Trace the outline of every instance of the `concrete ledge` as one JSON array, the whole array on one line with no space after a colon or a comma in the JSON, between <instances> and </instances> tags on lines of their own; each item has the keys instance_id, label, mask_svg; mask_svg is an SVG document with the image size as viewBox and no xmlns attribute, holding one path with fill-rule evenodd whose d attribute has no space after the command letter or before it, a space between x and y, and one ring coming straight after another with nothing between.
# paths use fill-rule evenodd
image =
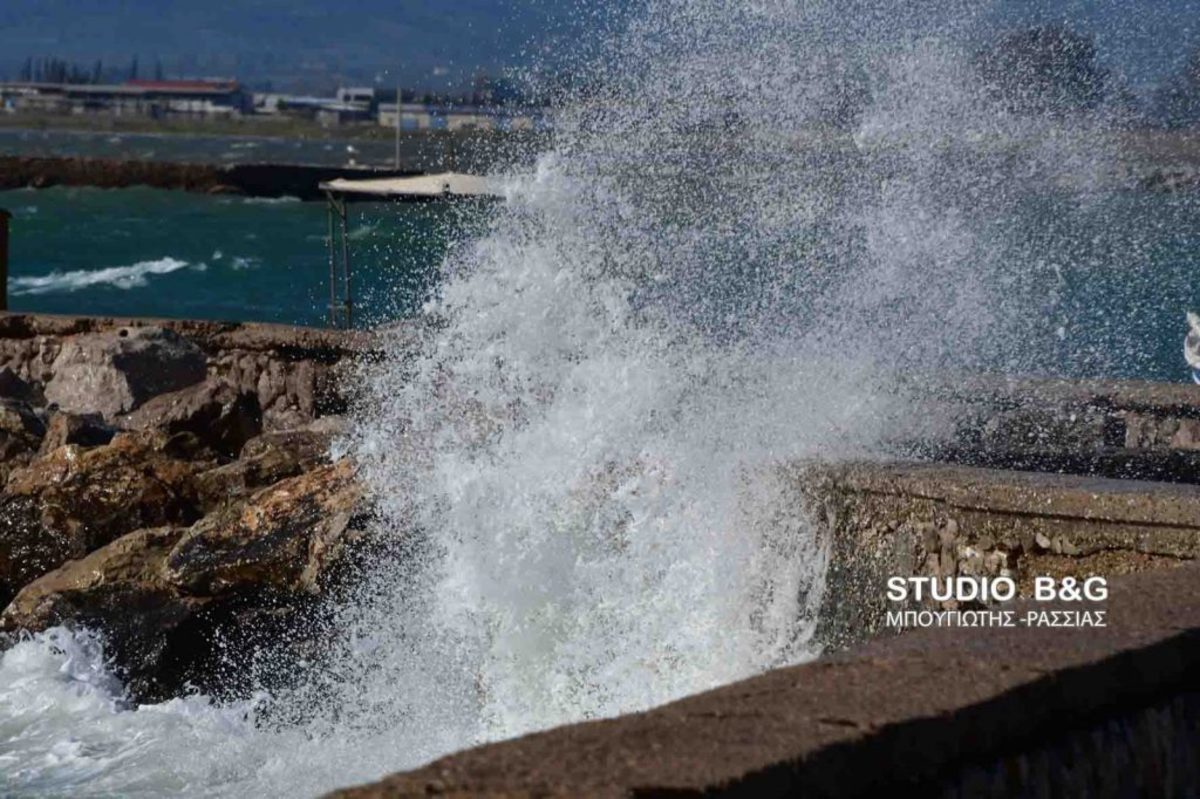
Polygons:
<instances>
[{"instance_id":1,"label":"concrete ledge","mask_svg":"<svg viewBox=\"0 0 1200 799\"><path fill-rule=\"evenodd\" d=\"M973 375L952 379L942 374L910 379L904 389L914 404L913 418L938 420L939 431L898 431L894 451L936 460L1013 469L1092 474L1125 479L1147 479L1200 483L1200 386L1130 381L1077 381Z\"/></svg>"},{"instance_id":2,"label":"concrete ledge","mask_svg":"<svg viewBox=\"0 0 1200 799\"><path fill-rule=\"evenodd\" d=\"M1196 708L1200 654L1200 567L1193 565L1113 580L1107 628L1078 630L1037 628L933 629L908 633L809 664L776 671L639 714L561 728L452 755L420 769L336 795L356 798L442 795L511 796L863 796L898 790L932 789L935 795L1064 795L1071 786L1095 785L1097 796L1118 795L1132 785L1140 795L1188 795L1200 778L1200 732L1188 708ZM1129 740L1122 731L1152 728L1156 734ZM1080 757L1079 741L1090 741L1091 757ZM1137 754L1128 763L1112 759L1119 752Z\"/></svg>"}]
</instances>

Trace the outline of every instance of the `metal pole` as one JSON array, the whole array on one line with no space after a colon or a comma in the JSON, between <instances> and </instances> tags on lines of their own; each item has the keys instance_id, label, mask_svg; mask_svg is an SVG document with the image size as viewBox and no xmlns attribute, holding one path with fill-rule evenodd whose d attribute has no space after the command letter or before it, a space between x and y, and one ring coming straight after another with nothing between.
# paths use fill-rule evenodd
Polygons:
<instances>
[{"instance_id":1,"label":"metal pole","mask_svg":"<svg viewBox=\"0 0 1200 799\"><path fill-rule=\"evenodd\" d=\"M347 225L348 209L348 203L344 197L340 205L343 259L342 258L345 298L344 302L345 318L345 325L347 329L352 328L352 304L349 254Z\"/></svg>"},{"instance_id":2,"label":"metal pole","mask_svg":"<svg viewBox=\"0 0 1200 799\"><path fill-rule=\"evenodd\" d=\"M400 95L401 90L398 85L396 91L394 136L395 138L394 167L399 172L400 166Z\"/></svg>"},{"instance_id":3,"label":"metal pole","mask_svg":"<svg viewBox=\"0 0 1200 799\"><path fill-rule=\"evenodd\" d=\"M336 300L336 277L335 254L334 225L334 198L332 193L327 193L328 248L329 254L329 287L330 295L329 310L331 327L337 327Z\"/></svg>"},{"instance_id":4,"label":"metal pole","mask_svg":"<svg viewBox=\"0 0 1200 799\"><path fill-rule=\"evenodd\" d=\"M12 215L6 210L0 208L0 312L8 310L7 295L9 253L9 223Z\"/></svg>"}]
</instances>

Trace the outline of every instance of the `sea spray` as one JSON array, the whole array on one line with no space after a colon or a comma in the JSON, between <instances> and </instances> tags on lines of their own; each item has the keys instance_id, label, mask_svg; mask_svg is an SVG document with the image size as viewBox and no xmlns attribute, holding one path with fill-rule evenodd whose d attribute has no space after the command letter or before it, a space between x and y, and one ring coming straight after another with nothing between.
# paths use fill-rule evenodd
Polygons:
<instances>
[{"instance_id":1,"label":"sea spray","mask_svg":"<svg viewBox=\"0 0 1200 799\"><path fill-rule=\"evenodd\" d=\"M385 356L363 368L355 431L338 449L356 460L378 506L377 555L335 614L338 634L319 661L297 665L297 684L248 709L215 707L199 697L136 710L122 709L116 689L61 681L65 655L43 636L4 654L0 680L19 680L60 714L8 732L0 747L11 791L308 795L421 763L455 748L565 722L639 709L816 654L812 633L825 588L826 546L802 511L786 465L810 458L872 457L901 426L916 424L899 384L930 369L1024 369L1047 352L1027 318L1057 259L1076 252L1081 233L1068 221L1041 242L1040 259L1026 259L1020 245L1032 195L1081 208L1104 184L1103 116L1039 117L1019 113L991 97L975 67L983 5L963 3L812 3L651 0L599 49L587 80L571 90L555 118L555 141L531 171L506 175L507 199L443 264L443 281L416 329L380 333ZM55 755L53 724L64 742L90 735L69 759ZM88 700L80 707L63 697L63 685Z\"/></svg>"},{"instance_id":2,"label":"sea spray","mask_svg":"<svg viewBox=\"0 0 1200 799\"><path fill-rule=\"evenodd\" d=\"M416 672L438 669L440 687L416 713L459 728L466 742L513 735L553 724L638 709L813 654L809 641L822 586L822 546L793 499L785 547L746 515L779 513L770 503L749 509L745 489L781 463L869 455L906 420L898 379L915 370L984 367L1037 349L997 307L1012 282L1034 278L1007 258L1019 223L1014 210L1034 191L1095 192L1103 147L1080 157L1075 136L1042 141L1062 121L1018 115L979 90L973 51L962 46L973 17L931 11L886 16L870 4L849 24L846 4L652 2L594 69L601 76L558 116L555 146L531 175L514 176L490 230L451 258L438 298L425 309L436 328L415 357L407 348L367 369L354 451L367 482L384 501L382 529L414 541L402 580L382 568L364 582L370 596L395 598L348 607L347 629L367 629L400 657L371 664L381 685L406 684ZM384 701L413 702L385 689L388 699L369 689L372 712ZM379 618L379 607L407 623L390 627Z\"/></svg>"}]
</instances>

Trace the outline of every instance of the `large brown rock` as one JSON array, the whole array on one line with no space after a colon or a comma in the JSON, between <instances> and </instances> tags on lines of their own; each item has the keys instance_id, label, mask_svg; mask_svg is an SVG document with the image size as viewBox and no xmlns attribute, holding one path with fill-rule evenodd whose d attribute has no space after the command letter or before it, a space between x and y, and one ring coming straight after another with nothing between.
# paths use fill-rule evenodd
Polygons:
<instances>
[{"instance_id":1,"label":"large brown rock","mask_svg":"<svg viewBox=\"0 0 1200 799\"><path fill-rule=\"evenodd\" d=\"M9 365L0 366L0 398L19 400L29 402L36 402L38 393L33 385L16 374Z\"/></svg>"},{"instance_id":2,"label":"large brown rock","mask_svg":"<svg viewBox=\"0 0 1200 799\"><path fill-rule=\"evenodd\" d=\"M348 460L280 482L254 495L244 507L233 507L203 518L180 540L167 558L167 578L187 594L210 595L266 586L288 591L319 592L321 578L355 537L365 513L364 496Z\"/></svg>"},{"instance_id":3,"label":"large brown rock","mask_svg":"<svg viewBox=\"0 0 1200 799\"><path fill-rule=\"evenodd\" d=\"M12 473L0 498L0 604L6 603L23 585L73 558L78 558L138 528L190 524L200 517L199 507L191 482L194 475L212 464L182 460L171 455L171 441L158 434L130 433L117 436L109 445L88 449L68 444Z\"/></svg>"},{"instance_id":4,"label":"large brown rock","mask_svg":"<svg viewBox=\"0 0 1200 799\"><path fill-rule=\"evenodd\" d=\"M133 410L152 397L200 382L206 376L206 358L199 348L173 331L159 327L127 327L103 332L76 336L65 340L52 368L53 376L45 387L46 400L72 412L99 412L108 418Z\"/></svg>"},{"instance_id":5,"label":"large brown rock","mask_svg":"<svg viewBox=\"0 0 1200 799\"><path fill-rule=\"evenodd\" d=\"M198 497L207 511L240 499L254 491L329 463L329 452L334 433L332 428L320 425L296 430L266 433L252 439L245 444L238 459L198 475L195 482Z\"/></svg>"},{"instance_id":6,"label":"large brown rock","mask_svg":"<svg viewBox=\"0 0 1200 799\"><path fill-rule=\"evenodd\" d=\"M148 697L158 695L159 672L174 655L169 651L179 647L172 636L210 601L206 598L180 596L162 577L163 559L182 534L181 528L164 528L135 531L80 559L69 561L24 588L0 617L0 629L38 631L63 624L84 626L104 633L107 655L122 666L123 674L131 678L133 689Z\"/></svg>"},{"instance_id":7,"label":"large brown rock","mask_svg":"<svg viewBox=\"0 0 1200 799\"><path fill-rule=\"evenodd\" d=\"M15 455L25 452L33 452L37 450L46 431L44 423L35 413L32 407L20 400L0 398L0 461L6 460Z\"/></svg>"},{"instance_id":8,"label":"large brown rock","mask_svg":"<svg viewBox=\"0 0 1200 799\"><path fill-rule=\"evenodd\" d=\"M36 454L45 431L45 427L42 421L28 404L20 400L0 398L0 488L5 483L10 473L15 469L27 464Z\"/></svg>"},{"instance_id":9,"label":"large brown rock","mask_svg":"<svg viewBox=\"0 0 1200 799\"><path fill-rule=\"evenodd\" d=\"M258 679L288 679L295 658L319 656L323 608L320 603L359 536L365 507L350 464L343 462L282 482L253 496L243 508L228 508L186 529L172 526L135 531L78 560L68 562L25 587L0 617L0 631L38 631L60 624L88 626L105 634L106 650L135 700L159 700L176 694L189 684L207 691L235 692L248 686L251 673Z\"/></svg>"},{"instance_id":10,"label":"large brown rock","mask_svg":"<svg viewBox=\"0 0 1200 799\"><path fill-rule=\"evenodd\" d=\"M253 393L240 390L227 380L214 378L176 391L154 397L136 410L119 418L119 423L132 430L159 429L170 434L190 432L219 455L231 458L236 456L248 440L258 435L262 428L262 415L257 396Z\"/></svg>"}]
</instances>

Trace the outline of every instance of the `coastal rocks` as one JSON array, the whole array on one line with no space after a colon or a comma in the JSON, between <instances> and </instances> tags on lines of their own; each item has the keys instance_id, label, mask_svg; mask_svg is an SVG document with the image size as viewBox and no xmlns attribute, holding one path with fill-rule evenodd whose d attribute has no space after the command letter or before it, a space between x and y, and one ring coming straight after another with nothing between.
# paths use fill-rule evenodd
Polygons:
<instances>
[{"instance_id":1,"label":"coastal rocks","mask_svg":"<svg viewBox=\"0 0 1200 799\"><path fill-rule=\"evenodd\" d=\"M268 430L288 429L303 425L323 415L343 413L348 403L340 390L343 382L336 365L319 358L288 360L272 352L243 352L224 355L213 362L213 371L242 388L256 393L263 412L264 428Z\"/></svg>"},{"instance_id":2,"label":"coastal rocks","mask_svg":"<svg viewBox=\"0 0 1200 799\"><path fill-rule=\"evenodd\" d=\"M172 434L185 432L194 434L201 442L222 457L235 457L246 442L260 433L262 426L262 412L256 395L239 389L227 380L209 379L204 382L176 391L154 397L136 410L119 418L119 423L126 428L139 430L156 429Z\"/></svg>"},{"instance_id":3,"label":"coastal rocks","mask_svg":"<svg viewBox=\"0 0 1200 799\"><path fill-rule=\"evenodd\" d=\"M200 382L206 377L206 359L200 349L174 332L160 327L120 328L119 329L67 339L52 366L53 376L45 386L46 399L63 409L76 412L97 412L108 418L133 410L152 397Z\"/></svg>"},{"instance_id":4,"label":"coastal rocks","mask_svg":"<svg viewBox=\"0 0 1200 799\"><path fill-rule=\"evenodd\" d=\"M56 392L70 385L69 375L56 381L57 367L67 367L71 358L60 358L60 352L75 353L99 340L114 337L152 335L135 331L164 331L199 351L206 362L204 372L193 372L186 384L158 388L157 393L171 392L199 382L205 377L225 379L240 391L257 394L265 431L295 429L325 415L345 413L353 387L353 363L360 354L369 354L377 339L371 334L355 331L300 328L280 325L179 320L147 320L0 314L0 370L7 368L34 391L33 405L43 404L42 391L51 382L59 382ZM79 406L51 397L65 411L101 411L112 421L110 409L95 407L97 398L78 394ZM400 322L391 333L389 346L420 335L418 326Z\"/></svg>"},{"instance_id":5,"label":"coastal rocks","mask_svg":"<svg viewBox=\"0 0 1200 799\"><path fill-rule=\"evenodd\" d=\"M42 421L28 404L20 400L0 399L0 486L4 483L12 470L29 462L38 449L45 430Z\"/></svg>"},{"instance_id":6,"label":"coastal rocks","mask_svg":"<svg viewBox=\"0 0 1200 799\"><path fill-rule=\"evenodd\" d=\"M207 512L258 489L329 463L329 452L335 432L326 425L313 426L303 429L266 433L247 442L237 460L202 473L195 480L198 497Z\"/></svg>"},{"instance_id":7,"label":"coastal rocks","mask_svg":"<svg viewBox=\"0 0 1200 799\"><path fill-rule=\"evenodd\" d=\"M331 563L336 562L352 536L351 530L360 528L365 513L362 488L354 481L351 463L345 461L281 482L254 495L245 506L210 515L192 527L173 549L166 561L167 580L189 594L212 595L266 586L293 592L319 592L321 579Z\"/></svg>"},{"instance_id":8,"label":"coastal rocks","mask_svg":"<svg viewBox=\"0 0 1200 799\"><path fill-rule=\"evenodd\" d=\"M108 652L135 698L145 701L176 695L186 683L202 687L239 685L255 656L284 647L303 647L319 625L314 623L313 602L327 589L361 532L369 510L349 462L342 462L284 481L258 493L241 505L208 516L187 529L174 526L133 531L78 561L69 562L25 587L0 617L0 629L39 631L58 624L81 624L104 632Z\"/></svg>"},{"instance_id":9,"label":"coastal rocks","mask_svg":"<svg viewBox=\"0 0 1200 799\"><path fill-rule=\"evenodd\" d=\"M206 464L181 460L171 452L172 440L154 432L117 435L109 445L88 449L67 445L12 471L0 499L0 602L7 602L22 585L73 558L78 558L137 528L192 523L201 516L191 478L205 468Z\"/></svg>"},{"instance_id":10,"label":"coastal rocks","mask_svg":"<svg viewBox=\"0 0 1200 799\"><path fill-rule=\"evenodd\" d=\"M312 658L325 598L358 548L368 511L349 462L332 463L332 442L345 431L345 419L331 415L347 407L342 385L365 339L358 333L236 323L126 320L0 314L0 608L15 598L1 622L5 631L40 630L56 624L83 625L105 633L107 653L120 668L133 698L148 701L176 696L189 685L236 691L257 653L270 653L284 681L296 657ZM257 681L274 668L260 659L252 665Z\"/></svg>"},{"instance_id":11,"label":"coastal rocks","mask_svg":"<svg viewBox=\"0 0 1200 799\"><path fill-rule=\"evenodd\" d=\"M37 399L33 385L19 377L10 366L2 366L0 370L0 399L13 399L28 402L32 402Z\"/></svg>"},{"instance_id":12,"label":"coastal rocks","mask_svg":"<svg viewBox=\"0 0 1200 799\"><path fill-rule=\"evenodd\" d=\"M7 399L0 399L0 459L6 459L20 453L36 451L46 431L45 425L28 403L19 400Z\"/></svg>"},{"instance_id":13,"label":"coastal rocks","mask_svg":"<svg viewBox=\"0 0 1200 799\"><path fill-rule=\"evenodd\" d=\"M183 530L168 527L133 532L79 560L73 560L26 586L0 617L0 629L11 632L19 630L40 631L59 624L81 625L104 633L107 655L120 664L131 679L131 689L147 697L161 693L157 673L172 656L172 634L208 603L204 598L181 597L162 578L162 561Z\"/></svg>"},{"instance_id":14,"label":"coastal rocks","mask_svg":"<svg viewBox=\"0 0 1200 799\"><path fill-rule=\"evenodd\" d=\"M82 448L101 446L110 443L118 430L104 421L103 417L96 413L77 414L61 411L57 411L51 414L46 429L46 434L41 443L40 452L45 455L65 445L76 445Z\"/></svg>"}]
</instances>

